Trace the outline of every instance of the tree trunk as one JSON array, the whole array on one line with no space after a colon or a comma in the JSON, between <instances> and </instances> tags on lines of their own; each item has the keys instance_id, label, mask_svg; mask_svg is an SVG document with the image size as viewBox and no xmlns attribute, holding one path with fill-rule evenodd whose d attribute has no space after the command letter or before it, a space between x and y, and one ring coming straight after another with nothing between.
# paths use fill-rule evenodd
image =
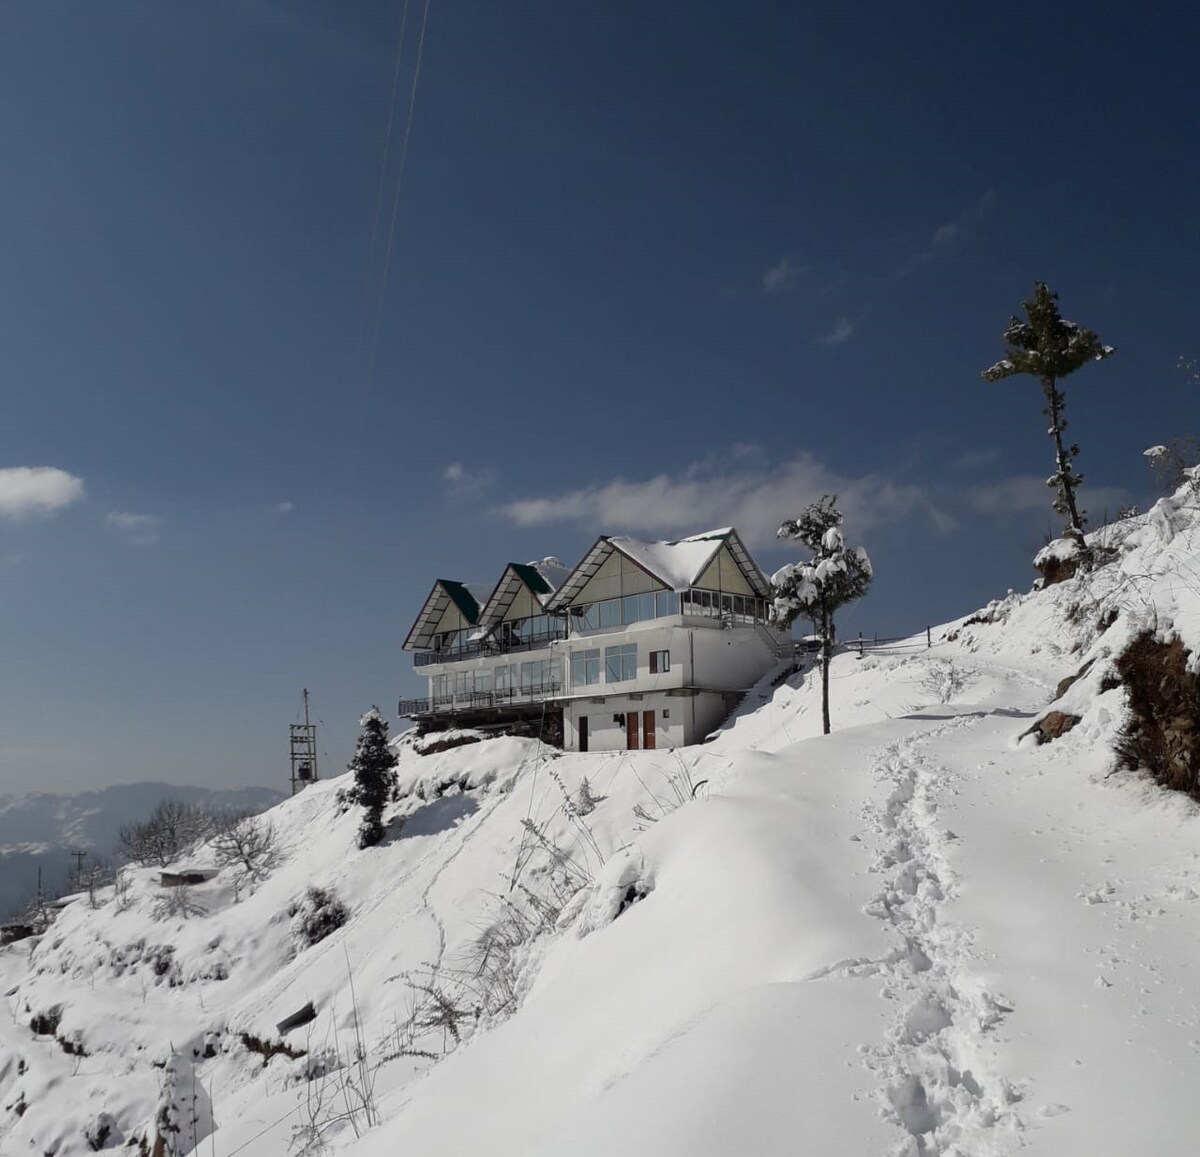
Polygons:
<instances>
[{"instance_id":1,"label":"tree trunk","mask_svg":"<svg viewBox=\"0 0 1200 1157\"><path fill-rule=\"evenodd\" d=\"M831 617L827 611L822 611L821 622L822 654L822 710L823 734L829 735L830 731L829 690L829 676L831 656L831 642L832 626Z\"/></svg>"},{"instance_id":2,"label":"tree trunk","mask_svg":"<svg viewBox=\"0 0 1200 1157\"><path fill-rule=\"evenodd\" d=\"M1063 446L1062 437L1060 396L1051 377L1042 381L1044 391L1048 401L1051 428L1050 432L1054 440L1061 488L1064 500L1068 509L1069 525L1067 534L1083 545L1084 540L1084 532L1081 519L1077 508L1072 477L1073 472L1072 463Z\"/></svg>"}]
</instances>

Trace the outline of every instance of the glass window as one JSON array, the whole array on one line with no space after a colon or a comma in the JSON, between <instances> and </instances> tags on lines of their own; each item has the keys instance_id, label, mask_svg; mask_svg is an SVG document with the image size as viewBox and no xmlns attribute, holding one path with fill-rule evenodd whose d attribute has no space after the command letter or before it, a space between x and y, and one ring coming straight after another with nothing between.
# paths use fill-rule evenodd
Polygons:
<instances>
[{"instance_id":1,"label":"glass window","mask_svg":"<svg viewBox=\"0 0 1200 1157\"><path fill-rule=\"evenodd\" d=\"M680 598L678 593L673 591L657 592L656 599L656 616L662 617L679 614Z\"/></svg>"},{"instance_id":2,"label":"glass window","mask_svg":"<svg viewBox=\"0 0 1200 1157\"><path fill-rule=\"evenodd\" d=\"M626 596L621 600L622 604L622 622L626 624L636 623L639 618L639 598L635 595Z\"/></svg>"},{"instance_id":3,"label":"glass window","mask_svg":"<svg viewBox=\"0 0 1200 1157\"><path fill-rule=\"evenodd\" d=\"M637 644L626 644L618 646L605 648L605 683L611 683L635 679L637 672Z\"/></svg>"},{"instance_id":4,"label":"glass window","mask_svg":"<svg viewBox=\"0 0 1200 1157\"><path fill-rule=\"evenodd\" d=\"M661 650L649 652L649 670L651 674L664 673L670 671L670 654L669 650Z\"/></svg>"},{"instance_id":5,"label":"glass window","mask_svg":"<svg viewBox=\"0 0 1200 1157\"><path fill-rule=\"evenodd\" d=\"M620 600L606 600L598 604L599 618L598 624L601 628L621 625L620 610Z\"/></svg>"},{"instance_id":6,"label":"glass window","mask_svg":"<svg viewBox=\"0 0 1200 1157\"><path fill-rule=\"evenodd\" d=\"M489 670L481 670L476 672L475 679L475 689L476 693L489 693L492 688L492 672Z\"/></svg>"},{"instance_id":7,"label":"glass window","mask_svg":"<svg viewBox=\"0 0 1200 1157\"><path fill-rule=\"evenodd\" d=\"M649 620L656 617L656 607L655 594L652 592L638 596L638 611L639 621Z\"/></svg>"},{"instance_id":8,"label":"glass window","mask_svg":"<svg viewBox=\"0 0 1200 1157\"><path fill-rule=\"evenodd\" d=\"M573 687L577 687L600 683L600 649L591 650L574 652L571 655L571 681Z\"/></svg>"}]
</instances>

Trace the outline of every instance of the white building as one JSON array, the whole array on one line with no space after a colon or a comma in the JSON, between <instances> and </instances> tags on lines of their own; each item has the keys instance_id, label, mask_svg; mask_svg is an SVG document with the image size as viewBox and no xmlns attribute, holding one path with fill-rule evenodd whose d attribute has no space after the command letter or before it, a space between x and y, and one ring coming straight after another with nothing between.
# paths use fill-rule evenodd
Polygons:
<instances>
[{"instance_id":1,"label":"white building","mask_svg":"<svg viewBox=\"0 0 1200 1157\"><path fill-rule=\"evenodd\" d=\"M399 711L430 731L451 726L496 727L528 731L574 751L674 747L702 741L755 682L793 652L790 637L768 626L771 586L731 527L671 542L645 542L622 536L602 536L570 572L553 559L527 565L509 564L485 601L468 584L438 580L403 645L430 682L427 698L401 702Z\"/></svg>"}]
</instances>

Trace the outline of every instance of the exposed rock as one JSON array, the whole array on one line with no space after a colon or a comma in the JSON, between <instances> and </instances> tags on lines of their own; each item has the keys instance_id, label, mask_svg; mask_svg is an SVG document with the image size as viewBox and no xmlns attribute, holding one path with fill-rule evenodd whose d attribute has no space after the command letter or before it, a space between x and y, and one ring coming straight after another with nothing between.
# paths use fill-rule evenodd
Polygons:
<instances>
[{"instance_id":1,"label":"exposed rock","mask_svg":"<svg viewBox=\"0 0 1200 1157\"><path fill-rule=\"evenodd\" d=\"M1094 663L1094 659L1087 662L1074 674L1066 677L1058 683L1055 692L1054 699L1056 700L1062 697L1069 688L1089 671Z\"/></svg>"},{"instance_id":2,"label":"exposed rock","mask_svg":"<svg viewBox=\"0 0 1200 1157\"><path fill-rule=\"evenodd\" d=\"M1081 716L1055 710L1050 712L1039 720L1027 731L1021 736L1035 735L1039 745L1059 738L1080 722Z\"/></svg>"}]
</instances>

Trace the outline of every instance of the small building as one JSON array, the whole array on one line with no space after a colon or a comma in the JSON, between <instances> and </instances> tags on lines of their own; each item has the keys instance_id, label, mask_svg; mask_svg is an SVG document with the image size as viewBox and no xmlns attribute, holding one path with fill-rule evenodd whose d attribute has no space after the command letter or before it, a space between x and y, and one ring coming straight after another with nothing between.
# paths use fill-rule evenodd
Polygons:
<instances>
[{"instance_id":1,"label":"small building","mask_svg":"<svg viewBox=\"0 0 1200 1157\"><path fill-rule=\"evenodd\" d=\"M202 884L216 877L219 873L218 868L209 868L183 867L173 871L163 870L160 874L160 886L166 888L193 886Z\"/></svg>"},{"instance_id":2,"label":"small building","mask_svg":"<svg viewBox=\"0 0 1200 1157\"><path fill-rule=\"evenodd\" d=\"M538 735L569 750L588 751L675 747L703 741L755 682L794 652L791 638L769 625L771 586L732 527L667 542L646 542L625 536L600 536L576 566L568 570L554 558L531 564L508 563L490 594L481 602L467 584L438 579L403 644L430 683L426 698L400 701L399 714L413 719L422 731L459 727L493 728Z\"/></svg>"}]
</instances>

